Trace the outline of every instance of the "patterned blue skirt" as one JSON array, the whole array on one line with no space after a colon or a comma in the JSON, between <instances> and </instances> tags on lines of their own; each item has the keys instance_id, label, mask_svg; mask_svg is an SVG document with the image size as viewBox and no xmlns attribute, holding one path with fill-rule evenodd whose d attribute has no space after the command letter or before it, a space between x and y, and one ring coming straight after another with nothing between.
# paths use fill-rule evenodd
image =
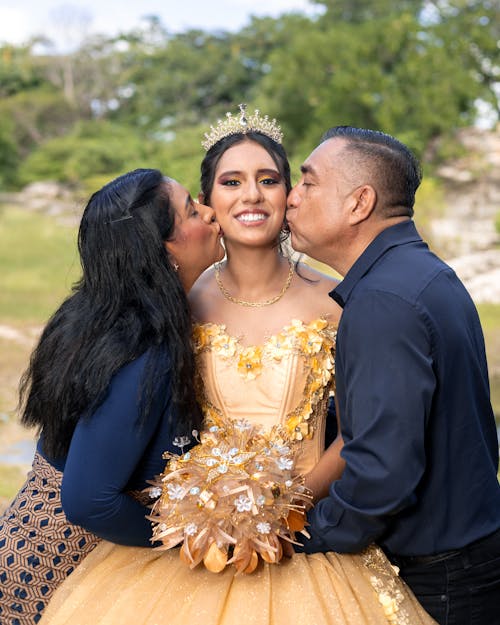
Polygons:
<instances>
[{"instance_id":1,"label":"patterned blue skirt","mask_svg":"<svg viewBox=\"0 0 500 625\"><path fill-rule=\"evenodd\" d=\"M36 452L31 470L24 485L12 503L0 519L0 625L31 625L40 621L44 607L57 587L98 543L100 539L83 529L68 522L61 507L61 486L62 474Z\"/></svg>"}]
</instances>

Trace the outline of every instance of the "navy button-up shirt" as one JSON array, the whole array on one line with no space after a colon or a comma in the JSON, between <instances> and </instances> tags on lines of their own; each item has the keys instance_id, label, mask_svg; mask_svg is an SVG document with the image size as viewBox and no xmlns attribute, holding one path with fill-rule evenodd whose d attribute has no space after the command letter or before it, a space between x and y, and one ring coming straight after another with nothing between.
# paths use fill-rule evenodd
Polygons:
<instances>
[{"instance_id":1,"label":"navy button-up shirt","mask_svg":"<svg viewBox=\"0 0 500 625\"><path fill-rule=\"evenodd\" d=\"M410 220L386 229L371 243L331 295L344 309L338 330L336 358L336 389L345 444L342 453L347 465L342 477L331 485L329 496L319 502L309 513L311 539L305 542L304 551L357 552L375 541L397 555L429 555L459 548L500 528L500 489L497 478L498 442L491 402L483 335L476 309L468 293L452 269L430 252Z\"/></svg>"}]
</instances>

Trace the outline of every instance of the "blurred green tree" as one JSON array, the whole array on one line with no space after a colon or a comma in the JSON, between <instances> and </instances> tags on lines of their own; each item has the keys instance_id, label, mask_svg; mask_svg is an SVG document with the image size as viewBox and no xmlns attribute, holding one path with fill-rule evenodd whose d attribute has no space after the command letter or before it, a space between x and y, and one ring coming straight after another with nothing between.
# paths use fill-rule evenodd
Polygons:
<instances>
[{"instance_id":1,"label":"blurred green tree","mask_svg":"<svg viewBox=\"0 0 500 625\"><path fill-rule=\"evenodd\" d=\"M317 21L290 34L288 48L272 51L268 61L273 70L262 80L260 100L268 111L279 117L285 129L287 144L292 151L307 149L316 144L324 130L330 125L345 124L375 128L397 135L421 156L436 137L454 132L456 128L474 123L477 114L476 103L479 98L494 99L493 88L485 88L486 81L478 70L479 59L492 76L499 75L498 48L498 4L490 2L463 2L463 9L457 6L451 12L450 3L446 3L447 10L432 10L429 2L384 0L376 3L365 0L331 0L315 2L324 6L326 11ZM484 23L491 28L475 32L472 27ZM472 28L472 40L467 36Z\"/></svg>"},{"instance_id":2,"label":"blurred green tree","mask_svg":"<svg viewBox=\"0 0 500 625\"><path fill-rule=\"evenodd\" d=\"M0 175L3 187L46 175L75 183L78 179L132 167L134 163L168 165L195 185L195 164L201 157L199 142L208 125L244 101L278 118L285 132L285 144L294 163L317 143L323 131L330 125L346 124L377 128L398 136L426 159L443 157L437 145L452 146L456 129L476 122L479 106L494 124L500 117L500 3L487 0L311 0L321 10L314 18L292 13L275 18L254 18L238 32L190 30L172 35L156 16L147 16L138 28L114 37L87 36L72 50L60 53L39 37L26 46L0 46L0 142L3 148Z\"/></svg>"},{"instance_id":3,"label":"blurred green tree","mask_svg":"<svg viewBox=\"0 0 500 625\"><path fill-rule=\"evenodd\" d=\"M151 153L151 146L133 129L106 121L78 122L66 135L47 140L34 150L23 163L20 169L20 178L23 183L47 179L78 185L81 181L99 174L109 178L134 168L146 166Z\"/></svg>"}]
</instances>

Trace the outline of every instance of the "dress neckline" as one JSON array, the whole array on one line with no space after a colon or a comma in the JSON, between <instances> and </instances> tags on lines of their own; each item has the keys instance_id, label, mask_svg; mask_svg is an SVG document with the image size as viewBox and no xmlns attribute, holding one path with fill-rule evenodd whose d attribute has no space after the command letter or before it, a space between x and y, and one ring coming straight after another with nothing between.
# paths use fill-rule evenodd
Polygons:
<instances>
[{"instance_id":1,"label":"dress neckline","mask_svg":"<svg viewBox=\"0 0 500 625\"><path fill-rule=\"evenodd\" d=\"M266 337L263 342L246 345L242 343L243 335L233 335L228 332L226 328L226 324L210 322L196 322L192 325L197 329L205 331L210 330L210 328L218 329L218 334L223 334L240 345L244 349L254 349L259 347L263 347L270 343L275 342L280 335L292 329L299 331L302 329L308 331L318 331L327 328L336 331L337 325L327 320L325 316L321 316L306 322L299 319L292 319L281 327L278 331Z\"/></svg>"}]
</instances>

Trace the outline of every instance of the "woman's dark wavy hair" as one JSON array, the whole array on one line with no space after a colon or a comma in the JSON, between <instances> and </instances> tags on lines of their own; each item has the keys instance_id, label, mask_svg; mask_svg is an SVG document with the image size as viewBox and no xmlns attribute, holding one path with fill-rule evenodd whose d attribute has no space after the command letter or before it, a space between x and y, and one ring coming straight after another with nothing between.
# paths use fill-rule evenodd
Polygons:
<instances>
[{"instance_id":1,"label":"woman's dark wavy hair","mask_svg":"<svg viewBox=\"0 0 500 625\"><path fill-rule=\"evenodd\" d=\"M273 160L284 181L287 195L290 191L292 187L291 183L290 166L286 152L282 145L278 143L266 135L256 131L251 131L244 133L236 133L222 139L213 145L207 152L201 164L201 177L200 181L201 191L204 197L204 203L210 206L210 199L214 184L216 168L223 154L230 148L244 141L254 141L263 147ZM280 244L288 237L289 233L288 227L285 221L283 226L280 238Z\"/></svg>"},{"instance_id":2,"label":"woman's dark wavy hair","mask_svg":"<svg viewBox=\"0 0 500 625\"><path fill-rule=\"evenodd\" d=\"M119 369L148 350L148 356L137 399L142 420L147 419L155 389L164 387L166 375L170 375L172 400L170 415L183 415L184 424L175 424L177 431L200 425L193 386L194 362L191 341L191 318L187 298L180 281L170 262L164 244L174 234L175 212L170 203L169 180L156 169L136 169L117 178L92 195L83 213L78 234L78 246L83 274L71 293L48 322L21 381L20 396L23 424L36 427L43 434L44 452L50 457L56 458L66 454L77 422L92 413L104 399L112 377Z\"/></svg>"}]
</instances>

